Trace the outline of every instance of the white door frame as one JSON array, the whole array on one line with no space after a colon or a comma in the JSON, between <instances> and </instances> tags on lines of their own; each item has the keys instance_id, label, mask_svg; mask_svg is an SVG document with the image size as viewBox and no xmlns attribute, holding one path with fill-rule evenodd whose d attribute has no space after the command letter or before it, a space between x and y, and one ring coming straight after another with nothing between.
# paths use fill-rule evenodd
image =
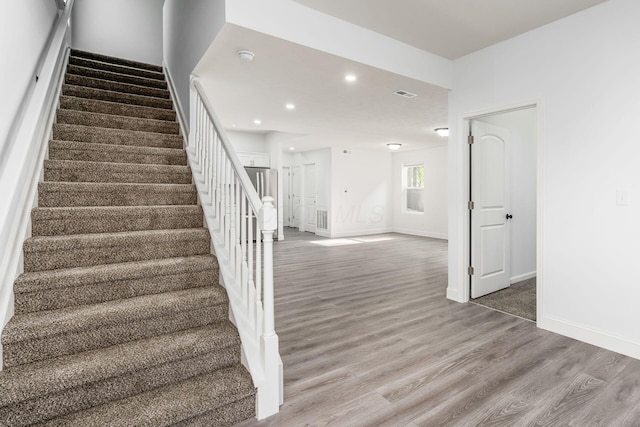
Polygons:
<instances>
[{"instance_id":1,"label":"white door frame","mask_svg":"<svg viewBox=\"0 0 640 427\"><path fill-rule=\"evenodd\" d=\"M543 105L541 98L534 100L462 114L457 119L457 137L455 141L449 141L462 148L457 159L459 175L458 186L455 190L458 206L456 221L458 225L458 247L457 266L452 266L457 270L458 276L457 286L453 290L458 295L451 295L448 291L448 297L457 301L467 303L470 298L470 281L468 273L468 268L470 264L470 253L469 236L470 230L469 211L466 206L470 199L469 186L470 178L469 173L468 126L469 120L477 119L486 116L533 107L537 108L537 135L536 152L537 162L536 169L537 173L536 182L536 268L537 276L536 285L537 313L538 325L543 316L543 286L544 282L543 267L543 201L542 197L543 183L543 154L544 138Z\"/></svg>"},{"instance_id":2,"label":"white door frame","mask_svg":"<svg viewBox=\"0 0 640 427\"><path fill-rule=\"evenodd\" d=\"M292 209L291 186L291 166L282 166L282 193L283 201L282 199L283 213L283 222L287 227L291 227L291 213ZM286 181L286 187L289 191L285 194L284 190L285 186ZM288 208L284 210L285 202Z\"/></svg>"}]
</instances>

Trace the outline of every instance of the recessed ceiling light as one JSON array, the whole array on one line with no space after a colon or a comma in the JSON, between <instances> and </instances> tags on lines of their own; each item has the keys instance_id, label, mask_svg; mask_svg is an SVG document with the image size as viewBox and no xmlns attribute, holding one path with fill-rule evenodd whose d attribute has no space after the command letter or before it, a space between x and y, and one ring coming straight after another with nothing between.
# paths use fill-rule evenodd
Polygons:
<instances>
[{"instance_id":1,"label":"recessed ceiling light","mask_svg":"<svg viewBox=\"0 0 640 427\"><path fill-rule=\"evenodd\" d=\"M292 151L296 149L294 147L290 147L289 150Z\"/></svg>"},{"instance_id":2,"label":"recessed ceiling light","mask_svg":"<svg viewBox=\"0 0 640 427\"><path fill-rule=\"evenodd\" d=\"M357 76L353 74L348 74L345 76L345 80L348 82L355 82L357 80Z\"/></svg>"},{"instance_id":3,"label":"recessed ceiling light","mask_svg":"<svg viewBox=\"0 0 640 427\"><path fill-rule=\"evenodd\" d=\"M285 105L286 109L291 110L295 109L295 104L291 103L288 103Z\"/></svg>"},{"instance_id":4,"label":"recessed ceiling light","mask_svg":"<svg viewBox=\"0 0 640 427\"><path fill-rule=\"evenodd\" d=\"M254 124L259 125L263 122L259 119L255 119L254 122Z\"/></svg>"},{"instance_id":5,"label":"recessed ceiling light","mask_svg":"<svg viewBox=\"0 0 640 427\"><path fill-rule=\"evenodd\" d=\"M393 151L400 149L400 147L403 145L399 143L388 143L387 145L388 149L392 150Z\"/></svg>"},{"instance_id":6,"label":"recessed ceiling light","mask_svg":"<svg viewBox=\"0 0 640 427\"><path fill-rule=\"evenodd\" d=\"M236 124L232 124L232 127L236 127Z\"/></svg>"},{"instance_id":7,"label":"recessed ceiling light","mask_svg":"<svg viewBox=\"0 0 640 427\"><path fill-rule=\"evenodd\" d=\"M447 128L436 128L435 131L439 136L444 137L448 137L449 135L449 129Z\"/></svg>"}]
</instances>

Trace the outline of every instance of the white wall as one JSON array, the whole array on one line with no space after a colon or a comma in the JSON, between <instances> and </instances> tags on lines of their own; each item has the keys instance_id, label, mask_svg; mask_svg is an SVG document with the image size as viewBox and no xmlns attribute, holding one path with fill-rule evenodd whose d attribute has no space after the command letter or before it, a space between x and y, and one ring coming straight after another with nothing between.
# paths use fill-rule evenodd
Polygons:
<instances>
[{"instance_id":1,"label":"white wall","mask_svg":"<svg viewBox=\"0 0 640 427\"><path fill-rule=\"evenodd\" d=\"M17 128L14 123L19 118L24 98L30 95L35 85L36 68L49 36L57 17L57 9L54 1L30 0L3 2L0 18L0 28L2 28L2 37L0 37L0 55L2 62L0 69L0 93L2 97L0 104L0 158L6 160L9 139L13 139L13 135ZM0 168L3 162L0 160Z\"/></svg>"},{"instance_id":2,"label":"white wall","mask_svg":"<svg viewBox=\"0 0 640 427\"><path fill-rule=\"evenodd\" d=\"M392 199L393 231L401 233L446 239L447 235L447 145L436 147L410 151L392 153ZM424 164L425 172L424 205L425 209L424 213L405 213L403 207L402 176L404 165L419 163Z\"/></svg>"},{"instance_id":3,"label":"white wall","mask_svg":"<svg viewBox=\"0 0 640 427\"><path fill-rule=\"evenodd\" d=\"M476 113L539 99L543 130L541 135L542 149L541 183L539 205L541 241L538 276L543 292L538 298L542 305L538 326L640 358L640 311L637 303L640 299L637 271L640 235L640 167L640 145L637 135L637 121L640 116L640 105L636 96L640 91L640 27L636 19L640 14L640 3L636 0L610 0L597 6L457 60L454 65L454 89L450 94L450 124L451 132L449 158L450 206L450 263L448 297L458 300L465 300L464 212L466 195L464 171L466 144L462 117ZM616 206L617 190L628 191L629 206Z\"/></svg>"},{"instance_id":4,"label":"white wall","mask_svg":"<svg viewBox=\"0 0 640 427\"><path fill-rule=\"evenodd\" d=\"M536 162L537 126L537 110L532 108L485 117L478 120L510 130L510 162L511 166L510 189L510 198L511 206L510 213L514 218L510 220L511 276L512 283L534 276L536 271Z\"/></svg>"},{"instance_id":5,"label":"white wall","mask_svg":"<svg viewBox=\"0 0 640 427\"><path fill-rule=\"evenodd\" d=\"M391 154L387 152L356 150L349 150L345 154L343 149L331 148L331 164L332 168L331 181L331 237L340 237L389 232L392 226L392 212L390 207L392 198Z\"/></svg>"},{"instance_id":6,"label":"white wall","mask_svg":"<svg viewBox=\"0 0 640 427\"><path fill-rule=\"evenodd\" d=\"M72 16L73 29L72 44L74 48L157 65L162 65L163 50L162 45L163 41L162 0L75 0Z\"/></svg>"},{"instance_id":7,"label":"white wall","mask_svg":"<svg viewBox=\"0 0 640 427\"><path fill-rule=\"evenodd\" d=\"M226 131L227 134L236 152L270 153L270 148L264 133L239 132L233 131Z\"/></svg>"},{"instance_id":8,"label":"white wall","mask_svg":"<svg viewBox=\"0 0 640 427\"><path fill-rule=\"evenodd\" d=\"M189 128L189 81L190 75L206 50L211 44L225 22L225 0L165 0L163 9L164 35L163 49L166 66L177 93L177 108L182 111L185 127Z\"/></svg>"}]
</instances>

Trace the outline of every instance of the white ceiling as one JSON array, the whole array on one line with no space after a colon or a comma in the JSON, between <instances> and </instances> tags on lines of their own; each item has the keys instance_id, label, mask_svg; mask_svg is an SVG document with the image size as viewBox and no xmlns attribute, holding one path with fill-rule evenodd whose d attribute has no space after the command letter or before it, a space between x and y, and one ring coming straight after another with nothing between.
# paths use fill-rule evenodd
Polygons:
<instances>
[{"instance_id":1,"label":"white ceiling","mask_svg":"<svg viewBox=\"0 0 640 427\"><path fill-rule=\"evenodd\" d=\"M450 59L454 59L539 27L606 1L607 0L392 0L293 0L299 3L353 24L372 30L421 49Z\"/></svg>"},{"instance_id":2,"label":"white ceiling","mask_svg":"<svg viewBox=\"0 0 640 427\"><path fill-rule=\"evenodd\" d=\"M447 90L431 85L237 26L226 24L194 72L200 76L221 121L229 130L259 132L276 131L297 134L287 145L302 151L327 147L385 149L388 142L401 142L404 149L416 149L445 143L446 139L435 135L434 128L447 126ZM252 62L241 61L236 53L240 49L249 49L256 54ZM402 98L392 93L399 88L419 95L412 99ZM354 73L359 79L353 83L345 82L344 75ZM295 104L295 110L289 111L284 106L290 102ZM263 124L255 125L253 119L260 119Z\"/></svg>"},{"instance_id":3,"label":"white ceiling","mask_svg":"<svg viewBox=\"0 0 640 427\"><path fill-rule=\"evenodd\" d=\"M291 146L300 151L329 147L378 149L385 150L387 142L400 142L406 150L445 144L447 140L436 135L433 129L447 126L447 90L231 24L226 24L194 72L203 77L203 83L222 122L230 130L266 133L275 132L291 137L284 148ZM602 0L300 0L294 1L447 58L456 58L602 2ZM252 62L242 62L235 53L242 49L252 50L256 55ZM417 98L405 99L391 93L399 88L418 94ZM350 84L343 80L346 73L356 73L358 81ZM285 104L291 102L297 106L293 111L285 110ZM253 119L263 120L261 125L253 125Z\"/></svg>"}]
</instances>

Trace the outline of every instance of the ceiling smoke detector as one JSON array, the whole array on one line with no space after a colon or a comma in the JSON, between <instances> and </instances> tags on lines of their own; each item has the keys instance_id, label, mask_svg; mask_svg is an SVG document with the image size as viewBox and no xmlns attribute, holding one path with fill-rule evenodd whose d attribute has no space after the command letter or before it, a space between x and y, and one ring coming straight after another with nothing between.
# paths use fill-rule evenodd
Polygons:
<instances>
[{"instance_id":1,"label":"ceiling smoke detector","mask_svg":"<svg viewBox=\"0 0 640 427\"><path fill-rule=\"evenodd\" d=\"M237 52L237 54L242 61L248 62L252 61L255 55L253 52L246 50L241 50Z\"/></svg>"},{"instance_id":2,"label":"ceiling smoke detector","mask_svg":"<svg viewBox=\"0 0 640 427\"><path fill-rule=\"evenodd\" d=\"M393 92L395 94L402 97L407 98L413 98L417 96L417 94L409 92L405 90L395 90L397 91Z\"/></svg>"}]
</instances>

